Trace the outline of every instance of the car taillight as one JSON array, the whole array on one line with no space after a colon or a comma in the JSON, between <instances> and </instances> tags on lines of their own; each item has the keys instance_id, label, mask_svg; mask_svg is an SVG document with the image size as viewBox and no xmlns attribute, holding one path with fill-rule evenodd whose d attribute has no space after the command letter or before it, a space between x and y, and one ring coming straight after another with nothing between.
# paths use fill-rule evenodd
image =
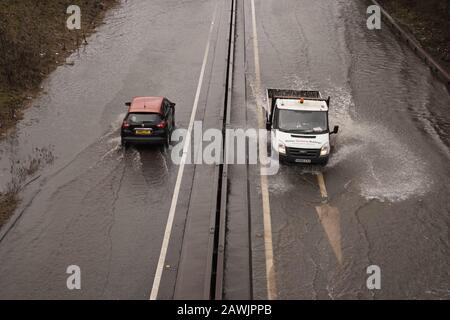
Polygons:
<instances>
[{"instance_id":1,"label":"car taillight","mask_svg":"<svg viewBox=\"0 0 450 320\"><path fill-rule=\"evenodd\" d=\"M165 121L163 121L158 124L157 125L158 128L165 128L167 124L167 122Z\"/></svg>"},{"instance_id":2,"label":"car taillight","mask_svg":"<svg viewBox=\"0 0 450 320\"><path fill-rule=\"evenodd\" d=\"M124 121L122 125L122 128L129 128L130 126L130 124L126 121Z\"/></svg>"}]
</instances>

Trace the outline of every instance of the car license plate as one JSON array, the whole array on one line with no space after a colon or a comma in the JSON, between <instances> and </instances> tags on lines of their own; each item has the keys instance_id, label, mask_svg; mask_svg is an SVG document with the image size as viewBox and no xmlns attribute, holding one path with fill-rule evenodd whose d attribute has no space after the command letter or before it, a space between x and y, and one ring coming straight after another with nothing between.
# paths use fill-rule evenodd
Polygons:
<instances>
[{"instance_id":1,"label":"car license plate","mask_svg":"<svg viewBox=\"0 0 450 320\"><path fill-rule=\"evenodd\" d=\"M136 129L136 132L135 130L136 135L150 135L152 134L152 130L148 129Z\"/></svg>"},{"instance_id":2,"label":"car license plate","mask_svg":"<svg viewBox=\"0 0 450 320\"><path fill-rule=\"evenodd\" d=\"M300 163L311 163L311 159L296 159L295 162Z\"/></svg>"}]
</instances>

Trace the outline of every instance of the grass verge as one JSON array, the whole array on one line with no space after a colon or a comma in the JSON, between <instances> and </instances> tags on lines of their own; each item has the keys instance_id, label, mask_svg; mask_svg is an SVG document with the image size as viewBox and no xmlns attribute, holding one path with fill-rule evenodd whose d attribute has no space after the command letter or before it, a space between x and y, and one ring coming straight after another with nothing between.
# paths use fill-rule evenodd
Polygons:
<instances>
[{"instance_id":1,"label":"grass verge","mask_svg":"<svg viewBox=\"0 0 450 320\"><path fill-rule=\"evenodd\" d=\"M0 194L0 226L7 222L12 212L14 212L14 211L17 206L19 202L17 192L11 191L8 192L3 194Z\"/></svg>"},{"instance_id":2,"label":"grass verge","mask_svg":"<svg viewBox=\"0 0 450 320\"><path fill-rule=\"evenodd\" d=\"M387 11L399 24L416 38L423 48L427 50L435 60L445 68L450 73L450 0L378 0L379 2Z\"/></svg>"},{"instance_id":3,"label":"grass verge","mask_svg":"<svg viewBox=\"0 0 450 320\"><path fill-rule=\"evenodd\" d=\"M81 46L87 44L87 38L102 21L107 10L117 4L120 0L0 0L0 138L4 137L8 131L12 130L20 119L28 101L39 92L42 81L59 65L64 64L67 57L75 50ZM20 200L17 194L21 187L17 185L0 194L0 227L4 224L15 210ZM66 27L69 16L66 9L71 5L78 5L81 10L81 30L70 30ZM27 170L26 174L31 175L33 170ZM25 176L19 178L24 181Z\"/></svg>"}]
</instances>

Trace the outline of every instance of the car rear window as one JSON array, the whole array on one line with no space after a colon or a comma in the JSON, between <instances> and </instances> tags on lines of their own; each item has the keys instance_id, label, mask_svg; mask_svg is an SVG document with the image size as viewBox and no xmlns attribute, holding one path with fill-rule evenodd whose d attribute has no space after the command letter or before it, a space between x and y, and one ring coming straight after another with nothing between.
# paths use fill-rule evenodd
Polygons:
<instances>
[{"instance_id":1,"label":"car rear window","mask_svg":"<svg viewBox=\"0 0 450 320\"><path fill-rule=\"evenodd\" d=\"M130 113L128 116L127 121L131 124L151 123L158 123L162 120L161 119L160 115L155 113Z\"/></svg>"}]
</instances>

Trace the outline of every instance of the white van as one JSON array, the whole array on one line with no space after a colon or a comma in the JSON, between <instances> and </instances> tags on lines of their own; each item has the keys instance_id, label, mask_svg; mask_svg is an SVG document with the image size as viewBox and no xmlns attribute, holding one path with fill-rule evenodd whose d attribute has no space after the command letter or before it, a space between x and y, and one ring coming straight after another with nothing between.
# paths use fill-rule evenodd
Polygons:
<instances>
[{"instance_id":1,"label":"white van","mask_svg":"<svg viewBox=\"0 0 450 320\"><path fill-rule=\"evenodd\" d=\"M272 150L278 151L281 161L287 162L308 164L313 163L325 165L328 161L331 149L330 140L330 135L338 133L339 127L335 126L330 132L328 114L330 99L323 99L319 91L307 91L275 89L267 89L267 96L268 107L266 111L266 129L271 131L271 138Z\"/></svg>"}]
</instances>

